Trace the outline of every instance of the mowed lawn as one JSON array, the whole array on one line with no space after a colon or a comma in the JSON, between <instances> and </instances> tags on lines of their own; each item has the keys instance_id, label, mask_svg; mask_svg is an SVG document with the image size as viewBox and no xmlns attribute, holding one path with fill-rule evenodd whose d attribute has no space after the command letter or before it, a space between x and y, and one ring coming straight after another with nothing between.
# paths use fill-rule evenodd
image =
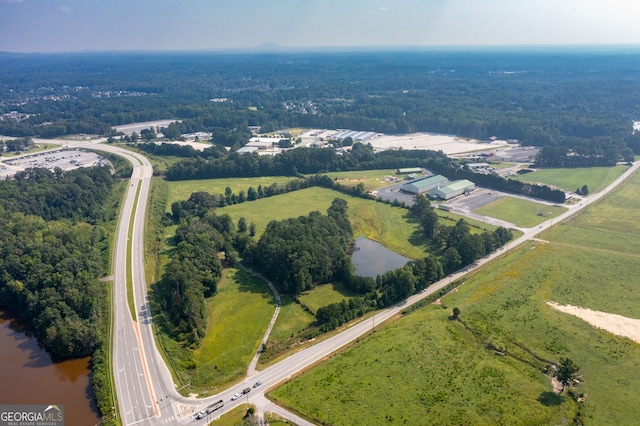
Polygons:
<instances>
[{"instance_id":1,"label":"mowed lawn","mask_svg":"<svg viewBox=\"0 0 640 426\"><path fill-rule=\"evenodd\" d=\"M502 197L473 211L482 215L496 218L510 222L518 226L527 228L535 226L551 218L558 216L567 210L563 207L539 203L519 198L509 197Z\"/></svg>"},{"instance_id":2,"label":"mowed lawn","mask_svg":"<svg viewBox=\"0 0 640 426\"><path fill-rule=\"evenodd\" d=\"M548 169L544 169L522 175L518 175L512 178L525 182L552 185L568 191L574 191L586 184L590 192L598 192L604 188L622 174L629 167L625 165L618 165L613 167L573 168L564 168L558 169L554 168Z\"/></svg>"},{"instance_id":3,"label":"mowed lawn","mask_svg":"<svg viewBox=\"0 0 640 426\"><path fill-rule=\"evenodd\" d=\"M276 306L275 299L265 282L240 269L226 268L218 287L218 293L206 301L209 312L207 333L199 348L194 351L193 356L196 368L192 381L196 389L199 384L218 384L234 380L246 374L246 369L259 346Z\"/></svg>"},{"instance_id":4,"label":"mowed lawn","mask_svg":"<svg viewBox=\"0 0 640 426\"><path fill-rule=\"evenodd\" d=\"M640 235L640 225L636 219L640 206L640 177L636 175L621 188L574 219L540 236L547 243L531 242L484 269L441 300L446 307L430 305L405 316L339 355L272 392L273 397L318 422L326 422L329 416L332 424L357 425L392 423L445 425L454 424L571 424L578 411L584 424L603 425L636 425L640 416L637 396L640 392L640 345L596 328L573 316L553 310L545 302L552 301L640 319L640 287L636 284L640 270L640 243L628 235ZM580 366L583 381L576 390L587 395L581 408L568 394L554 395L549 377L541 373L542 360L556 362L567 356ZM463 323L446 319L453 306L460 309Z\"/></svg>"}]
</instances>

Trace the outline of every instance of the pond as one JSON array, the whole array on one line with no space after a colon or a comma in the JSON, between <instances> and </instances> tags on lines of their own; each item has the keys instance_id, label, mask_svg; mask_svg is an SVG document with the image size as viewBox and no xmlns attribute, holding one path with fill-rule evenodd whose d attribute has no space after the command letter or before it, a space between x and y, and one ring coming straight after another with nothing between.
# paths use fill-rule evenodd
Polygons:
<instances>
[{"instance_id":1,"label":"pond","mask_svg":"<svg viewBox=\"0 0 640 426\"><path fill-rule=\"evenodd\" d=\"M351 258L357 275L375 278L377 275L381 275L390 270L401 268L404 265L411 260L388 249L379 243L362 236L355 239L355 249Z\"/></svg>"},{"instance_id":2,"label":"pond","mask_svg":"<svg viewBox=\"0 0 640 426\"><path fill-rule=\"evenodd\" d=\"M25 327L0 310L0 372L3 384L0 388L0 404L59 404L64 406L65 420L67 425L94 425L100 422L90 383L89 358L71 360L54 363L48 353L39 346L37 341Z\"/></svg>"}]
</instances>

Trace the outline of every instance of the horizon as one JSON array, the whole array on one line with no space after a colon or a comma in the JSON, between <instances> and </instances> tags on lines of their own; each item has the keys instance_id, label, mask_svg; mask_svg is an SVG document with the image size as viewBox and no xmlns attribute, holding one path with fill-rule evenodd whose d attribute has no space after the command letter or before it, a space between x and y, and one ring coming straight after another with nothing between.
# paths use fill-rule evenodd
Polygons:
<instances>
[{"instance_id":1,"label":"horizon","mask_svg":"<svg viewBox=\"0 0 640 426\"><path fill-rule=\"evenodd\" d=\"M45 51L14 51L0 50L0 54L9 55L53 55L76 54L224 54L289 53L366 53L370 52L387 53L420 52L495 52L503 53L514 52L533 52L537 53L552 52L597 52L608 53L637 50L640 54L640 43L566 44L539 44L465 45L386 45L346 46L287 46L266 42L259 45L249 47L237 48L230 47L224 48L178 49L96 49Z\"/></svg>"},{"instance_id":2,"label":"horizon","mask_svg":"<svg viewBox=\"0 0 640 426\"><path fill-rule=\"evenodd\" d=\"M405 0L398 2L383 0L311 0L302 2L294 0L248 0L242 3L219 0L57 0L0 0L0 51L19 53L48 53L94 51L191 51L230 49L252 49L270 43L290 49L362 48L367 49L383 46L456 47L509 46L640 45L640 31L636 31L635 17L640 16L640 3L612 0L605 4L595 0L541 0L533 1L487 0L480 2L473 0Z\"/></svg>"}]
</instances>

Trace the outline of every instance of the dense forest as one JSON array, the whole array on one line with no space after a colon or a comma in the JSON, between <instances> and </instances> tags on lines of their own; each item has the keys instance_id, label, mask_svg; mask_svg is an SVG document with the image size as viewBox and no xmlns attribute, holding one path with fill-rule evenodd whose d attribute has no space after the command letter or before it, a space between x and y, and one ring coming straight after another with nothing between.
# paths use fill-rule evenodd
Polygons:
<instances>
[{"instance_id":1,"label":"dense forest","mask_svg":"<svg viewBox=\"0 0 640 426\"><path fill-rule=\"evenodd\" d=\"M632 135L632 121L640 118L640 56L636 51L620 49L599 50L472 50L464 51L420 50L393 52L223 54L207 53L72 54L44 55L0 54L0 113L17 112L21 119L0 119L0 135L51 137L74 133L110 134L113 125L169 118L182 119L179 132L213 131L214 141L236 149L246 142L248 125L260 126L264 132L290 127L346 128L389 133L434 132L480 139L490 138L517 139L526 145L566 147L578 155L599 155L613 149L620 158L626 146L640 154L640 138Z\"/></svg>"},{"instance_id":2,"label":"dense forest","mask_svg":"<svg viewBox=\"0 0 640 426\"><path fill-rule=\"evenodd\" d=\"M96 167L63 172L57 169L54 173L44 169L30 169L16 174L16 179L0 181L0 308L10 312L30 327L42 346L56 359L65 359L92 355L92 384L98 407L103 413L111 412L112 402L111 398L108 359L105 349L107 336L104 331L108 326L108 285L99 281L106 273L110 251L110 237L104 227L106 220L114 220L115 210L107 214L107 207L115 182L108 167Z\"/></svg>"}]
</instances>

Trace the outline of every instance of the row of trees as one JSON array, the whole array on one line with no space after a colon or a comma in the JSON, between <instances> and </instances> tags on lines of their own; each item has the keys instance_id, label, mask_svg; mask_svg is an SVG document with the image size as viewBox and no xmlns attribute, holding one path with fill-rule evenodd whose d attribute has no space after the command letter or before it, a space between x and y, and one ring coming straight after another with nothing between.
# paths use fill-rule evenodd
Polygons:
<instances>
[{"instance_id":1,"label":"row of trees","mask_svg":"<svg viewBox=\"0 0 640 426\"><path fill-rule=\"evenodd\" d=\"M319 149L303 148L287 151L275 157L252 154L231 153L225 157L211 158L196 157L177 162L169 167L166 173L167 180L199 179L237 177L269 176L311 174L333 171L365 170L391 168L414 167L424 167L436 173L443 174L452 180L461 179L469 179L479 185L503 191L525 195L560 203L565 202L565 195L562 190L552 189L544 185L536 185L509 179L505 179L497 175L476 173L459 165L447 157L444 153L424 150L403 150L374 153L371 146L355 143L352 152L339 155L332 149L324 148Z\"/></svg>"}]
</instances>

